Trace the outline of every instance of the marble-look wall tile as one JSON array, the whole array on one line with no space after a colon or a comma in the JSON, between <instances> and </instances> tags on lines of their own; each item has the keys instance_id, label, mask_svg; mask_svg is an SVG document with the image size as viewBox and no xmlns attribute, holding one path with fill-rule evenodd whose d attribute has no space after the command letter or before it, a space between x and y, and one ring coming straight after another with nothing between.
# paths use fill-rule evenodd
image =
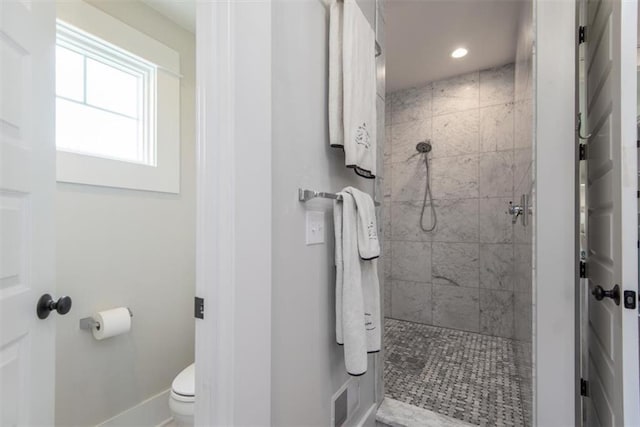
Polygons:
<instances>
[{"instance_id":1,"label":"marble-look wall tile","mask_svg":"<svg viewBox=\"0 0 640 427\"><path fill-rule=\"evenodd\" d=\"M391 240L417 241L430 241L432 233L423 231L420 225L422 206L422 202L413 201L411 202L391 202ZM424 213L423 223L426 228L431 224L431 210L427 207Z\"/></svg>"},{"instance_id":2,"label":"marble-look wall tile","mask_svg":"<svg viewBox=\"0 0 640 427\"><path fill-rule=\"evenodd\" d=\"M501 336L514 335L513 292L517 274L514 265L514 229L507 214L508 202L514 198L525 156L514 152L518 114L521 120L532 111L522 101L518 111L514 102L514 65L510 65L468 74L389 94L385 102L386 136L387 147L383 154L385 169L383 173L386 205L382 212L389 265L385 261L385 275L394 278L385 291L387 315L413 321ZM426 171L421 157L409 158L416 153L415 144L428 138L432 143L430 176L438 225L435 231L424 233L419 224L424 194ZM485 296L482 305L480 294L488 292L504 292L493 295L504 303L493 304ZM427 204L424 223L432 223L431 204ZM519 124L521 133L527 134L523 124Z\"/></svg>"},{"instance_id":3,"label":"marble-look wall tile","mask_svg":"<svg viewBox=\"0 0 640 427\"><path fill-rule=\"evenodd\" d=\"M377 113L376 132L376 176L380 176L383 172L384 162L384 152L385 147L389 142L385 140L386 134L385 130L384 113L385 104L384 99L379 96L376 96L376 109Z\"/></svg>"},{"instance_id":4,"label":"marble-look wall tile","mask_svg":"<svg viewBox=\"0 0 640 427\"><path fill-rule=\"evenodd\" d=\"M409 161L410 157L416 154L416 143L431 139L432 128L431 119L427 117L422 119L405 122L392 126L392 135L391 144L392 162L397 163Z\"/></svg>"},{"instance_id":5,"label":"marble-look wall tile","mask_svg":"<svg viewBox=\"0 0 640 427\"><path fill-rule=\"evenodd\" d=\"M480 152L499 151L513 149L514 143L514 108L513 103L506 103L482 108L479 110L480 122Z\"/></svg>"},{"instance_id":6,"label":"marble-look wall tile","mask_svg":"<svg viewBox=\"0 0 640 427\"><path fill-rule=\"evenodd\" d=\"M438 81L433 83L433 116L474 109L479 107L479 72L473 72L467 74L458 76L445 80Z\"/></svg>"},{"instance_id":7,"label":"marble-look wall tile","mask_svg":"<svg viewBox=\"0 0 640 427\"><path fill-rule=\"evenodd\" d=\"M512 201L512 198L483 198L479 199L479 214L480 242L485 243L510 243L513 239L513 226L511 216L507 214L509 201Z\"/></svg>"},{"instance_id":8,"label":"marble-look wall tile","mask_svg":"<svg viewBox=\"0 0 640 427\"><path fill-rule=\"evenodd\" d=\"M385 126L385 138L384 151L383 151L385 166L387 163L391 163L392 159L391 155L392 151L392 130L391 126Z\"/></svg>"},{"instance_id":9,"label":"marble-look wall tile","mask_svg":"<svg viewBox=\"0 0 640 427\"><path fill-rule=\"evenodd\" d=\"M518 314L514 317L514 338L518 340L527 341L532 341L532 297L531 292L526 293L520 292L514 292L514 312Z\"/></svg>"},{"instance_id":10,"label":"marble-look wall tile","mask_svg":"<svg viewBox=\"0 0 640 427\"><path fill-rule=\"evenodd\" d=\"M530 243L520 244L516 243L514 246L514 290L519 293L532 293L532 248Z\"/></svg>"},{"instance_id":11,"label":"marble-look wall tile","mask_svg":"<svg viewBox=\"0 0 640 427\"><path fill-rule=\"evenodd\" d=\"M416 157L415 161L398 163L393 163L391 174L391 197L393 201L422 201L424 196L425 186L426 170L423 162L420 162Z\"/></svg>"},{"instance_id":12,"label":"marble-look wall tile","mask_svg":"<svg viewBox=\"0 0 640 427\"><path fill-rule=\"evenodd\" d=\"M445 242L479 242L479 223L478 219L479 205L478 199L458 199L456 200L435 200L435 204L437 217L437 226L432 238L434 241Z\"/></svg>"},{"instance_id":13,"label":"marble-look wall tile","mask_svg":"<svg viewBox=\"0 0 640 427\"><path fill-rule=\"evenodd\" d=\"M384 289L383 296L384 294L383 315L385 317L391 317L392 301L392 280L385 278L383 284Z\"/></svg>"},{"instance_id":14,"label":"marble-look wall tile","mask_svg":"<svg viewBox=\"0 0 640 427\"><path fill-rule=\"evenodd\" d=\"M481 71L479 77L480 107L491 105L508 103L514 101L514 95L515 71L514 64L510 64Z\"/></svg>"},{"instance_id":15,"label":"marble-look wall tile","mask_svg":"<svg viewBox=\"0 0 640 427\"><path fill-rule=\"evenodd\" d=\"M509 291L487 290L480 290L480 332L486 334L508 338L512 338L514 334L514 301L513 292Z\"/></svg>"},{"instance_id":16,"label":"marble-look wall tile","mask_svg":"<svg viewBox=\"0 0 640 427\"><path fill-rule=\"evenodd\" d=\"M383 197L391 199L392 189L392 180L393 168L391 162L383 164L383 169L382 179Z\"/></svg>"},{"instance_id":17,"label":"marble-look wall tile","mask_svg":"<svg viewBox=\"0 0 640 427\"><path fill-rule=\"evenodd\" d=\"M391 275L393 279L426 283L431 283L431 243L424 242L392 241L391 248L392 258Z\"/></svg>"},{"instance_id":18,"label":"marble-look wall tile","mask_svg":"<svg viewBox=\"0 0 640 427\"><path fill-rule=\"evenodd\" d=\"M427 283L393 280L392 283L392 294L391 317L397 319L421 323L431 323L431 319L432 301L431 302L432 285Z\"/></svg>"},{"instance_id":19,"label":"marble-look wall tile","mask_svg":"<svg viewBox=\"0 0 640 427\"><path fill-rule=\"evenodd\" d=\"M382 255L384 277L388 282L391 278L392 254L392 250L391 241L383 241L383 257Z\"/></svg>"},{"instance_id":20,"label":"marble-look wall tile","mask_svg":"<svg viewBox=\"0 0 640 427\"><path fill-rule=\"evenodd\" d=\"M462 156L437 158L432 159L430 163L431 188L434 199L449 199L472 198L477 198L479 193L478 170L478 155L466 155Z\"/></svg>"},{"instance_id":21,"label":"marble-look wall tile","mask_svg":"<svg viewBox=\"0 0 640 427\"><path fill-rule=\"evenodd\" d=\"M434 158L454 156L468 154L474 154L478 152L479 130L479 126L480 118L478 109L461 112L442 115L433 117L432 132L432 141L433 149L430 155Z\"/></svg>"},{"instance_id":22,"label":"marble-look wall tile","mask_svg":"<svg viewBox=\"0 0 640 427\"><path fill-rule=\"evenodd\" d=\"M476 243L454 243L434 242L432 245L432 269L433 283L439 285L450 285L466 287L478 287L479 283L479 277L478 273L479 265L479 245Z\"/></svg>"},{"instance_id":23,"label":"marble-look wall tile","mask_svg":"<svg viewBox=\"0 0 640 427\"><path fill-rule=\"evenodd\" d=\"M533 103L531 99L526 99L515 102L514 107L514 148L524 148L532 146L533 138Z\"/></svg>"},{"instance_id":24,"label":"marble-look wall tile","mask_svg":"<svg viewBox=\"0 0 640 427\"><path fill-rule=\"evenodd\" d=\"M391 202L385 198L382 208L382 217L383 231L383 235L386 240L390 239L392 234L391 208Z\"/></svg>"},{"instance_id":25,"label":"marble-look wall tile","mask_svg":"<svg viewBox=\"0 0 640 427\"><path fill-rule=\"evenodd\" d=\"M486 289L512 290L514 277L514 252L512 244L480 244L480 287Z\"/></svg>"},{"instance_id":26,"label":"marble-look wall tile","mask_svg":"<svg viewBox=\"0 0 640 427\"><path fill-rule=\"evenodd\" d=\"M479 332L479 289L444 285L433 285L432 302L432 307L433 325L475 332Z\"/></svg>"},{"instance_id":27,"label":"marble-look wall tile","mask_svg":"<svg viewBox=\"0 0 640 427\"><path fill-rule=\"evenodd\" d=\"M527 243L527 244L531 245L532 239L532 225L531 223L532 217L530 213L529 218L529 222L526 226L522 225L520 217L518 220L517 224L515 224L513 228L514 232L513 233L514 243L519 244Z\"/></svg>"},{"instance_id":28,"label":"marble-look wall tile","mask_svg":"<svg viewBox=\"0 0 640 427\"><path fill-rule=\"evenodd\" d=\"M432 92L432 85L428 84L424 86L412 88L396 92L391 95L391 124L393 125L409 121L426 119L431 116Z\"/></svg>"},{"instance_id":29,"label":"marble-look wall tile","mask_svg":"<svg viewBox=\"0 0 640 427\"><path fill-rule=\"evenodd\" d=\"M479 193L480 197L512 197L513 193L513 150L503 151L487 153L481 153L479 159Z\"/></svg>"},{"instance_id":30,"label":"marble-look wall tile","mask_svg":"<svg viewBox=\"0 0 640 427\"><path fill-rule=\"evenodd\" d=\"M532 175L531 176L532 156L531 148L525 148L523 149L518 149L514 150L514 172L513 176L514 180L514 187L515 195L522 194L527 194L531 193Z\"/></svg>"}]
</instances>

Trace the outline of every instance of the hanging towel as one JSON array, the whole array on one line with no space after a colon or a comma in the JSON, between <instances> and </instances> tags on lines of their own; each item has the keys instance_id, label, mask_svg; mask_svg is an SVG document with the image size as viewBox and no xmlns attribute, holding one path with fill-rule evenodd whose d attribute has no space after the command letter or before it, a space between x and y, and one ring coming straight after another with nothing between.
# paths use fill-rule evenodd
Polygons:
<instances>
[{"instance_id":1,"label":"hanging towel","mask_svg":"<svg viewBox=\"0 0 640 427\"><path fill-rule=\"evenodd\" d=\"M343 200L334 202L335 255L336 271L336 339L339 344L344 344L345 365L349 374L358 376L365 373L367 368L367 353L378 352L381 346L381 326L379 284L377 270L377 258L380 253L373 201L369 195L351 187L347 187L340 194ZM368 259L363 258L364 253Z\"/></svg>"},{"instance_id":2,"label":"hanging towel","mask_svg":"<svg viewBox=\"0 0 640 427\"><path fill-rule=\"evenodd\" d=\"M368 178L374 178L376 174L376 148L377 134L376 107L375 36L374 31L355 0L331 0L330 9L329 49L329 129L331 146L343 148L345 153L345 163L347 167L353 168L358 175Z\"/></svg>"}]
</instances>

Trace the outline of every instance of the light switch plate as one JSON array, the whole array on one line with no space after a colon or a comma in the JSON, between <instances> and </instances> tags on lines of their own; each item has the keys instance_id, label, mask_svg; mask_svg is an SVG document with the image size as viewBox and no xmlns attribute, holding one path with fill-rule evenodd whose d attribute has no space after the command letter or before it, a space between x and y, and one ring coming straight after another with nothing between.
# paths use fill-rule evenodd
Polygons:
<instances>
[{"instance_id":1,"label":"light switch plate","mask_svg":"<svg viewBox=\"0 0 640 427\"><path fill-rule=\"evenodd\" d=\"M323 211L306 211L306 244L308 245L323 244L325 241L325 215Z\"/></svg>"}]
</instances>

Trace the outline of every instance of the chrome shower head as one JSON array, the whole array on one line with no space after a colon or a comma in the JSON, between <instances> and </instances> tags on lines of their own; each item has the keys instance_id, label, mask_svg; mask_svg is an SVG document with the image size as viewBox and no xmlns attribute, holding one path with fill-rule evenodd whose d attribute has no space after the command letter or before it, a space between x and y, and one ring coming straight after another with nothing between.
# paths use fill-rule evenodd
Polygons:
<instances>
[{"instance_id":1,"label":"chrome shower head","mask_svg":"<svg viewBox=\"0 0 640 427\"><path fill-rule=\"evenodd\" d=\"M429 140L426 141L420 142L416 145L416 150L420 153L427 153L431 151L432 150L432 146Z\"/></svg>"}]
</instances>

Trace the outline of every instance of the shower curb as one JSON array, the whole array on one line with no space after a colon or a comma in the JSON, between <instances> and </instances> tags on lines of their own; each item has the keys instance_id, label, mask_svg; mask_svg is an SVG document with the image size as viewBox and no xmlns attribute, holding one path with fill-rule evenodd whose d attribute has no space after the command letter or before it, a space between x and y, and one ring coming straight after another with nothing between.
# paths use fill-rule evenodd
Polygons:
<instances>
[{"instance_id":1,"label":"shower curb","mask_svg":"<svg viewBox=\"0 0 640 427\"><path fill-rule=\"evenodd\" d=\"M442 415L432 411L414 406L391 398L385 397L376 414L376 427L470 427L475 425L447 416Z\"/></svg>"}]
</instances>

